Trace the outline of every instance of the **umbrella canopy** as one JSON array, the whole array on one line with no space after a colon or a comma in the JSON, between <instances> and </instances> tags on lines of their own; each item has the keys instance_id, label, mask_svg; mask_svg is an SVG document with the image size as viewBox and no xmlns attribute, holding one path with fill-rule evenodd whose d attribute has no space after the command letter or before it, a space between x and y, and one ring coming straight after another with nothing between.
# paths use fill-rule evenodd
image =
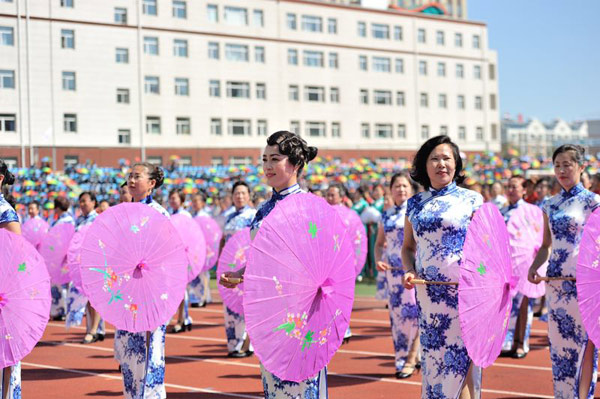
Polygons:
<instances>
[{"instance_id":1,"label":"umbrella canopy","mask_svg":"<svg viewBox=\"0 0 600 399\"><path fill-rule=\"evenodd\" d=\"M251 243L250 232L250 228L245 228L232 235L225 245L220 255L217 267L217 276L221 276L224 272L233 272L247 266L247 254L250 248ZM220 284L218 286L219 292L225 305L230 309L239 314L243 314L243 304L242 304L244 289L244 284L242 283L233 289L228 289Z\"/></svg>"},{"instance_id":2,"label":"umbrella canopy","mask_svg":"<svg viewBox=\"0 0 600 399\"><path fill-rule=\"evenodd\" d=\"M322 199L310 194L297 194L288 197L277 204L275 208L265 219L254 240L250 250L244 279L245 289L243 305L247 329L257 355L265 368L281 379L298 382L314 376L329 362L339 347L349 324L354 295L355 261L353 241L338 212Z\"/></svg>"},{"instance_id":3,"label":"umbrella canopy","mask_svg":"<svg viewBox=\"0 0 600 399\"><path fill-rule=\"evenodd\" d=\"M35 248L39 250L41 243L49 228L49 224L43 219L38 217L39 218L32 218L25 222L22 227L22 234Z\"/></svg>"},{"instance_id":4,"label":"umbrella canopy","mask_svg":"<svg viewBox=\"0 0 600 399\"><path fill-rule=\"evenodd\" d=\"M45 236L41 243L39 251L44 259L53 283L56 284L67 284L70 280L70 275L66 260L67 251L71 239L75 233L75 229L73 225L69 223L61 223L52 227Z\"/></svg>"},{"instance_id":5,"label":"umbrella canopy","mask_svg":"<svg viewBox=\"0 0 600 399\"><path fill-rule=\"evenodd\" d=\"M533 284L528 281L527 277L529 269L542 243L544 234L543 213L539 207L526 203L522 203L512 214L507 224L514 268L513 273L519 280L516 287L516 290L529 298L537 298L545 295L545 283ZM547 262L537 271L541 276L545 276L547 266Z\"/></svg>"},{"instance_id":6,"label":"umbrella canopy","mask_svg":"<svg viewBox=\"0 0 600 399\"><path fill-rule=\"evenodd\" d=\"M168 218L149 206L139 203L122 203L107 210L98 216L85 235L81 249L81 270L82 286L92 305L106 321L113 324L119 329L131 332L151 331L169 321L183 298L187 281L187 258L181 238Z\"/></svg>"},{"instance_id":7,"label":"umbrella canopy","mask_svg":"<svg viewBox=\"0 0 600 399\"><path fill-rule=\"evenodd\" d=\"M190 216L183 214L176 214L171 217L171 221L179 234L183 243L188 260L187 264L188 282L189 282L196 278L203 269L206 261L206 244L203 232L199 226Z\"/></svg>"},{"instance_id":8,"label":"umbrella canopy","mask_svg":"<svg viewBox=\"0 0 600 399\"><path fill-rule=\"evenodd\" d=\"M90 226L91 225L85 225L80 227L78 231L73 236L69 244L67 252L67 259L66 263L69 271L70 278L75 287L80 291L83 291L80 266L81 266L81 246L86 233Z\"/></svg>"},{"instance_id":9,"label":"umbrella canopy","mask_svg":"<svg viewBox=\"0 0 600 399\"><path fill-rule=\"evenodd\" d=\"M206 245L206 262L203 271L206 271L212 268L217 263L219 252L220 242L223 234L221 229L217 222L212 217L202 215L193 218L200 227L204 234Z\"/></svg>"},{"instance_id":10,"label":"umbrella canopy","mask_svg":"<svg viewBox=\"0 0 600 399\"><path fill-rule=\"evenodd\" d=\"M368 244L368 240L364 224L362 222L359 215L353 210L343 205L339 205L334 207L349 230L350 238L353 242L355 258L355 265L356 277L360 274L365 264L368 250L367 246Z\"/></svg>"},{"instance_id":11,"label":"umbrella canopy","mask_svg":"<svg viewBox=\"0 0 600 399\"><path fill-rule=\"evenodd\" d=\"M463 249L463 258L460 266L459 289L459 316L463 341L473 362L480 367L487 367L493 363L500 353L507 330L511 307L511 291L517 281L512 272L513 268L510 250L508 232L503 218L495 205L486 202L475 214L468 228Z\"/></svg>"},{"instance_id":12,"label":"umbrella canopy","mask_svg":"<svg viewBox=\"0 0 600 399\"><path fill-rule=\"evenodd\" d=\"M23 237L12 233L4 229L0 229L0 276L0 340L0 369L17 364L33 349L42 336L48 321L51 301L50 286L50 278L42 257L32 245Z\"/></svg>"},{"instance_id":13,"label":"umbrella canopy","mask_svg":"<svg viewBox=\"0 0 600 399\"><path fill-rule=\"evenodd\" d=\"M588 219L585 226L580 244L576 273L577 296L582 322L589 337L596 346L600 346L600 209L596 209Z\"/></svg>"}]
</instances>

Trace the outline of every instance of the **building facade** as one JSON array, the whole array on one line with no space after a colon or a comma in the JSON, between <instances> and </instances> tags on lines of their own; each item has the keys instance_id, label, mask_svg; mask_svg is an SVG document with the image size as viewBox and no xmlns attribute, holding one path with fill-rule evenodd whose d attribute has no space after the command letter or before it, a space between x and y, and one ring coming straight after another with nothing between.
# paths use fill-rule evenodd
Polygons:
<instances>
[{"instance_id":1,"label":"building facade","mask_svg":"<svg viewBox=\"0 0 600 399\"><path fill-rule=\"evenodd\" d=\"M437 16L391 9L379 10L351 4L297 0L209 0L205 2L185 0L106 0L100 1L60 0L0 0L0 156L21 165L52 157L59 169L66 163L91 161L113 167L119 158L143 158L165 164L170 155L178 155L184 164L255 163L269 133L284 129L296 131L324 153L344 160L359 156L396 160L409 158L423 141L437 134L449 134L466 151L500 150L497 56L488 46L487 25L448 16Z\"/></svg>"}]
</instances>

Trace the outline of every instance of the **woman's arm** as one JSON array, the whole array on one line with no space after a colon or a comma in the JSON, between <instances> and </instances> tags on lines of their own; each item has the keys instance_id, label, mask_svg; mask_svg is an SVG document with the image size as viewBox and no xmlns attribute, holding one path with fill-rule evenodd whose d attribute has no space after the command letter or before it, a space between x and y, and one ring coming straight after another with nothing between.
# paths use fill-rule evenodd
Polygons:
<instances>
[{"instance_id":1,"label":"woman's arm","mask_svg":"<svg viewBox=\"0 0 600 399\"><path fill-rule=\"evenodd\" d=\"M383 225L380 223L378 227L378 230L374 249L375 253L376 266L378 271L385 271L390 269L390 265L383 261L382 260L383 252L386 242L386 240Z\"/></svg>"},{"instance_id":2,"label":"woman's arm","mask_svg":"<svg viewBox=\"0 0 600 399\"><path fill-rule=\"evenodd\" d=\"M413 230L412 225L407 216L405 219L404 235L404 239L401 251L401 257L405 272L403 279L403 284L405 288L410 289L414 288L414 285L409 282L416 277L415 267L416 253L416 243Z\"/></svg>"},{"instance_id":3,"label":"woman's arm","mask_svg":"<svg viewBox=\"0 0 600 399\"><path fill-rule=\"evenodd\" d=\"M20 223L16 222L7 222L0 224L0 229L5 229L12 232L16 234L21 234L21 227Z\"/></svg>"},{"instance_id":4,"label":"woman's arm","mask_svg":"<svg viewBox=\"0 0 600 399\"><path fill-rule=\"evenodd\" d=\"M535 284L539 284L541 282L540 277L537 271L549 258L552 244L551 232L550 232L548 216L544 212L543 216L544 220L544 232L543 241L541 247L540 247L528 272L528 281Z\"/></svg>"}]
</instances>

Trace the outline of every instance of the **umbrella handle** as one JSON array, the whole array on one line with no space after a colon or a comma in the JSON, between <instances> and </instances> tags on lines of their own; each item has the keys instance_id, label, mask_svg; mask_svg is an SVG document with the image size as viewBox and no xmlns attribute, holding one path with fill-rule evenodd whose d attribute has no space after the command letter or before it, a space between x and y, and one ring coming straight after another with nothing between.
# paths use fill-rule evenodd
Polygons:
<instances>
[{"instance_id":1,"label":"umbrella handle","mask_svg":"<svg viewBox=\"0 0 600 399\"><path fill-rule=\"evenodd\" d=\"M574 277L539 277L540 281L550 282L551 281L576 281L576 278Z\"/></svg>"},{"instance_id":2,"label":"umbrella handle","mask_svg":"<svg viewBox=\"0 0 600 399\"><path fill-rule=\"evenodd\" d=\"M449 285L458 286L458 282L454 282L436 281L429 281L421 279L412 279L407 282L411 284L430 285Z\"/></svg>"}]
</instances>

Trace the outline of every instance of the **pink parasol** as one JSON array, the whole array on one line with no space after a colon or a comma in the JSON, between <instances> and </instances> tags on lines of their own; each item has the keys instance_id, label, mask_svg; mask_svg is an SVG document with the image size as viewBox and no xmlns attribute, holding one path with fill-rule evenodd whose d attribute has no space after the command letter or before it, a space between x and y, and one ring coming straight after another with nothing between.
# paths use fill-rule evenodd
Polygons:
<instances>
[{"instance_id":1,"label":"pink parasol","mask_svg":"<svg viewBox=\"0 0 600 399\"><path fill-rule=\"evenodd\" d=\"M352 237L336 211L322 199L311 194L295 194L281 201L265 219L252 244L244 279L245 289L243 305L247 329L257 355L265 368L281 379L298 382L312 377L327 365L339 347L349 324L354 295L355 261Z\"/></svg>"},{"instance_id":2,"label":"pink parasol","mask_svg":"<svg viewBox=\"0 0 600 399\"><path fill-rule=\"evenodd\" d=\"M69 244L67 252L67 261L66 261L72 283L81 293L83 290L81 279L81 246L86 233L90 226L89 224L80 227L78 231L73 236Z\"/></svg>"},{"instance_id":3,"label":"pink parasol","mask_svg":"<svg viewBox=\"0 0 600 399\"><path fill-rule=\"evenodd\" d=\"M363 224L359 215L353 210L343 205L339 205L334 207L338 212L342 220L348 227L354 248L355 256L355 263L356 277L360 274L365 264L368 248L367 249L368 240L364 224Z\"/></svg>"},{"instance_id":4,"label":"pink parasol","mask_svg":"<svg viewBox=\"0 0 600 399\"><path fill-rule=\"evenodd\" d=\"M512 274L513 269L509 243L509 236L503 218L495 205L486 202L475 214L468 228L463 250L463 257L460 267L459 288L459 316L463 341L473 362L480 367L487 367L493 363L500 353L503 341L506 334L511 308L511 291L518 281Z\"/></svg>"},{"instance_id":5,"label":"pink parasol","mask_svg":"<svg viewBox=\"0 0 600 399\"><path fill-rule=\"evenodd\" d=\"M188 261L187 264L188 282L189 282L196 278L203 269L205 265L206 257L206 244L203 232L199 226L190 216L179 213L171 216L171 221L180 235L182 241L184 245Z\"/></svg>"},{"instance_id":6,"label":"pink parasol","mask_svg":"<svg viewBox=\"0 0 600 399\"><path fill-rule=\"evenodd\" d=\"M75 230L74 225L67 223L62 223L54 226L50 229L42 241L39 251L44 259L50 275L54 284L67 284L70 280L70 276L68 267L66 261L66 257L69 243L74 234Z\"/></svg>"},{"instance_id":7,"label":"pink parasol","mask_svg":"<svg viewBox=\"0 0 600 399\"><path fill-rule=\"evenodd\" d=\"M217 276L221 276L224 272L234 272L246 266L247 260L247 254L250 248L251 243L250 232L250 228L245 228L232 235L225 245L220 255L217 267ZM242 302L244 290L243 282L234 289L229 289L219 284L218 289L224 303L228 308L239 314L243 314L243 306Z\"/></svg>"},{"instance_id":8,"label":"pink parasol","mask_svg":"<svg viewBox=\"0 0 600 399\"><path fill-rule=\"evenodd\" d=\"M46 221L39 217L35 217L37 218L32 218L25 222L22 227L22 234L35 248L39 250L41 243L49 228L49 225Z\"/></svg>"},{"instance_id":9,"label":"pink parasol","mask_svg":"<svg viewBox=\"0 0 600 399\"><path fill-rule=\"evenodd\" d=\"M219 252L220 243L223 233L217 222L209 216L202 215L194 218L202 230L204 234L206 245L206 262L202 271L206 271L212 268L217 263Z\"/></svg>"},{"instance_id":10,"label":"pink parasol","mask_svg":"<svg viewBox=\"0 0 600 399\"><path fill-rule=\"evenodd\" d=\"M582 322L589 337L596 346L600 346L600 208L591 214L586 223L580 243L578 259L576 271L576 278L577 296Z\"/></svg>"},{"instance_id":11,"label":"pink parasol","mask_svg":"<svg viewBox=\"0 0 600 399\"><path fill-rule=\"evenodd\" d=\"M526 203L522 203L512 214L507 224L514 267L513 274L519 278L516 288L516 290L529 298L539 298L545 294L545 283L535 284L530 283L527 278L528 271L543 241L543 213L539 207ZM546 272L547 264L545 264L537 271L541 276L545 276Z\"/></svg>"},{"instance_id":12,"label":"pink parasol","mask_svg":"<svg viewBox=\"0 0 600 399\"><path fill-rule=\"evenodd\" d=\"M81 274L83 290L87 294L92 306L101 314L105 321L115 325L119 329L131 332L151 331L169 321L183 298L187 281L187 258L183 244L173 224L156 210L144 204L138 203L122 203L107 210L98 216L85 235L81 249Z\"/></svg>"},{"instance_id":13,"label":"pink parasol","mask_svg":"<svg viewBox=\"0 0 600 399\"><path fill-rule=\"evenodd\" d=\"M21 236L0 228L0 276L0 340L0 369L17 364L32 350L43 335L48 319L51 301L50 286L50 278L43 259L33 246Z\"/></svg>"}]
</instances>

